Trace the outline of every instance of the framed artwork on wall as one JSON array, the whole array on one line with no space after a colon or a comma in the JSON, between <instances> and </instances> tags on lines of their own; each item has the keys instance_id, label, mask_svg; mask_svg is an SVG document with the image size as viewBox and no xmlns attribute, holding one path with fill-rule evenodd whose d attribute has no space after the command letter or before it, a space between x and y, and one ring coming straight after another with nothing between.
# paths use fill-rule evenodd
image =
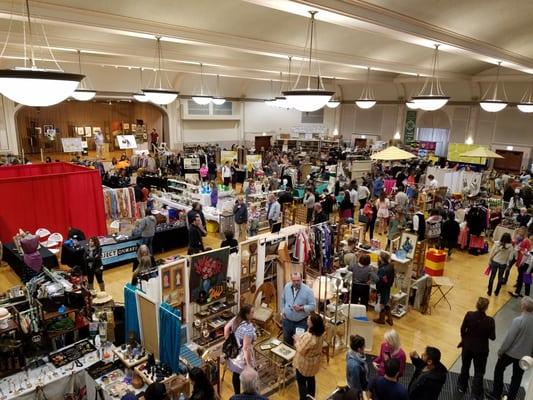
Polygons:
<instances>
[{"instance_id":1,"label":"framed artwork on wall","mask_svg":"<svg viewBox=\"0 0 533 400\"><path fill-rule=\"evenodd\" d=\"M92 135L92 127L88 126L85 126L84 129L85 137L91 137Z\"/></svg>"},{"instance_id":2,"label":"framed artwork on wall","mask_svg":"<svg viewBox=\"0 0 533 400\"><path fill-rule=\"evenodd\" d=\"M405 251L406 257L407 258L411 259L413 258L416 247L418 236L415 234L404 232L402 232L400 242L400 246L398 247L404 251Z\"/></svg>"}]
</instances>

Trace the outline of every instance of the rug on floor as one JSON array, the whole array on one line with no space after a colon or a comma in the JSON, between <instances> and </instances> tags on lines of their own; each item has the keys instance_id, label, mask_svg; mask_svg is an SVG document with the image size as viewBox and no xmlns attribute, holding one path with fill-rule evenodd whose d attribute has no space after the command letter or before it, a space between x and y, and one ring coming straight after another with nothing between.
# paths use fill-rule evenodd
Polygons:
<instances>
[{"instance_id":1,"label":"rug on floor","mask_svg":"<svg viewBox=\"0 0 533 400\"><path fill-rule=\"evenodd\" d=\"M470 393L462 394L457 391L457 382L460 375L454 372L448 372L447 378L438 400L470 400L471 398ZM407 364L404 377L400 378L400 382L407 388L415 370L413 364ZM372 365L372 361L376 356L367 356L367 363L369 367L370 375L370 380L376 377L376 371ZM525 400L525 391L521 386L516 400ZM492 389L492 381L484 379L484 386L486 390ZM504 384L504 393L506 393L508 388L508 384ZM469 387L471 387L472 377L470 377L469 383Z\"/></svg>"}]
</instances>

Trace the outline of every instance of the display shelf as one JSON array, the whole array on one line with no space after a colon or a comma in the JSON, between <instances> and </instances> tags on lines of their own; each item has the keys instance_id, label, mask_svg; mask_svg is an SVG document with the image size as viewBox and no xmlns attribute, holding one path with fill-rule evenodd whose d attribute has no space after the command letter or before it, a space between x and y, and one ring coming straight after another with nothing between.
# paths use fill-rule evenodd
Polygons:
<instances>
[{"instance_id":1,"label":"display shelf","mask_svg":"<svg viewBox=\"0 0 533 400\"><path fill-rule=\"evenodd\" d=\"M203 315L200 313L195 313L194 316L199 319L206 319L217 316L232 308L233 307L234 307L238 304L235 302L233 302L228 304L220 310L216 312L210 314L206 316L207 315Z\"/></svg>"}]
</instances>

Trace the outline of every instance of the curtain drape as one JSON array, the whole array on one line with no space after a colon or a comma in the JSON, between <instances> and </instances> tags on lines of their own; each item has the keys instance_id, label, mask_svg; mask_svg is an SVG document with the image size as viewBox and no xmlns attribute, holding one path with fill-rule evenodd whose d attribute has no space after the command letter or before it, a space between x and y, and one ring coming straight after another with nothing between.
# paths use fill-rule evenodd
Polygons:
<instances>
[{"instance_id":1,"label":"curtain drape","mask_svg":"<svg viewBox=\"0 0 533 400\"><path fill-rule=\"evenodd\" d=\"M23 165L0 168L0 224L0 241L11 242L12 238L19 228L33 232L42 227L52 232L59 232L66 238L69 227L75 227L84 231L87 237L97 235L103 235L107 234L101 179L98 171L87 168L66 163Z\"/></svg>"},{"instance_id":2,"label":"curtain drape","mask_svg":"<svg viewBox=\"0 0 533 400\"><path fill-rule=\"evenodd\" d=\"M140 344L140 335L139 320L138 315L136 294L137 288L129 283L127 283L124 288L124 296L125 318L125 343L128 343L130 333L133 332L135 336L136 341Z\"/></svg>"},{"instance_id":3,"label":"curtain drape","mask_svg":"<svg viewBox=\"0 0 533 400\"><path fill-rule=\"evenodd\" d=\"M417 137L418 141L425 141L436 142L436 146L435 155L442 157L446 157L448 148L449 134L449 129L439 128L418 128L418 133Z\"/></svg>"},{"instance_id":4,"label":"curtain drape","mask_svg":"<svg viewBox=\"0 0 533 400\"><path fill-rule=\"evenodd\" d=\"M181 344L181 315L179 310L174 308L167 303L164 302L160 304L159 317L159 350L161 362L163 362L170 366L173 372L179 372L179 360Z\"/></svg>"}]
</instances>

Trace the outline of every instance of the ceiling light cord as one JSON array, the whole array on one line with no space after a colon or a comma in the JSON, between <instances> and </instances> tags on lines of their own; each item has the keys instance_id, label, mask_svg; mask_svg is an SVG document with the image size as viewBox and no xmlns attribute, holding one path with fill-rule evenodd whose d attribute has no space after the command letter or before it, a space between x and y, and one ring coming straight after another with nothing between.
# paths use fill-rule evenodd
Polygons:
<instances>
[{"instance_id":1,"label":"ceiling light cord","mask_svg":"<svg viewBox=\"0 0 533 400\"><path fill-rule=\"evenodd\" d=\"M41 25L44 40L49 51L49 53L54 63L58 69L59 71L63 71L63 70L58 62L55 57L52 51L51 47L49 43L45 29L44 24Z\"/></svg>"},{"instance_id":2,"label":"ceiling light cord","mask_svg":"<svg viewBox=\"0 0 533 400\"><path fill-rule=\"evenodd\" d=\"M31 58L30 57L31 66L32 68L36 68L36 66L34 56L34 51L32 33L31 22L31 18L29 4L29 0L25 1L28 24L28 28L29 42Z\"/></svg>"},{"instance_id":3,"label":"ceiling light cord","mask_svg":"<svg viewBox=\"0 0 533 400\"><path fill-rule=\"evenodd\" d=\"M161 68L161 38L159 35L157 38L157 43L158 61L158 67L159 89L162 89L162 85Z\"/></svg>"},{"instance_id":4,"label":"ceiling light cord","mask_svg":"<svg viewBox=\"0 0 533 400\"><path fill-rule=\"evenodd\" d=\"M310 42L309 55L308 70L309 70L307 82L307 89L310 90L310 82L312 71L312 53L313 47L314 31L314 27L315 17L316 11L310 11L311 16L310 29Z\"/></svg>"}]
</instances>

